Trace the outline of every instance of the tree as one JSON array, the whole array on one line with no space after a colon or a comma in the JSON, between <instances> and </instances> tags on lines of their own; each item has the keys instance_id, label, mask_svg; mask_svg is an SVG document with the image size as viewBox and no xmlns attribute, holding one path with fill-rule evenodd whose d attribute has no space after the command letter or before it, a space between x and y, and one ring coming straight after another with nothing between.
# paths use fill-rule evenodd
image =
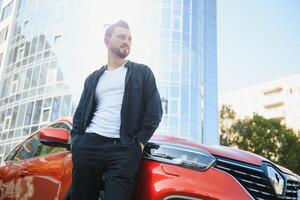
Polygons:
<instances>
[{"instance_id":1,"label":"tree","mask_svg":"<svg viewBox=\"0 0 300 200\"><path fill-rule=\"evenodd\" d=\"M222 106L220 113L221 145L234 146L244 150L250 151L266 158L278 164L288 168L299 174L300 172L300 139L293 130L289 129L282 123L280 119L267 119L262 116L256 115L242 119L237 119L234 111L228 106Z\"/></svg>"},{"instance_id":2,"label":"tree","mask_svg":"<svg viewBox=\"0 0 300 200\"><path fill-rule=\"evenodd\" d=\"M237 146L235 141L238 137L238 133L234 132L232 126L236 121L236 114L235 112L230 106L226 105L222 105L220 112L220 116L219 120L220 124L220 133L221 131L220 138L221 144L225 146Z\"/></svg>"}]
</instances>

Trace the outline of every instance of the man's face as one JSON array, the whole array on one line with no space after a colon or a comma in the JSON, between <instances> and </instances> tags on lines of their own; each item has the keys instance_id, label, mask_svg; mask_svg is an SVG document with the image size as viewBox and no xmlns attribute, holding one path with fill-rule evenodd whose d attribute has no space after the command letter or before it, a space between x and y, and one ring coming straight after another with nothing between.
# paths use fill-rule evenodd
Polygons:
<instances>
[{"instance_id":1,"label":"man's face","mask_svg":"<svg viewBox=\"0 0 300 200\"><path fill-rule=\"evenodd\" d=\"M129 29L120 27L116 27L114 31L113 32L111 37L107 36L105 38L105 42L107 47L111 52L117 56L122 59L126 58L129 54L130 53L131 43L132 37Z\"/></svg>"}]
</instances>

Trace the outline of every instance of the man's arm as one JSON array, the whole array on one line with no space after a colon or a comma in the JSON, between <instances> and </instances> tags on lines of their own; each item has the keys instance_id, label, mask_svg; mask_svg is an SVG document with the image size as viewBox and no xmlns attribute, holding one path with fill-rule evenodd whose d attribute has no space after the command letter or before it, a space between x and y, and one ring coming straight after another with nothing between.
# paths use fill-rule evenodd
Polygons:
<instances>
[{"instance_id":1,"label":"man's arm","mask_svg":"<svg viewBox=\"0 0 300 200\"><path fill-rule=\"evenodd\" d=\"M82 111L84 106L84 102L87 94L87 79L86 79L84 84L84 88L81 95L80 100L77 107L73 117L73 126L71 132L71 144L73 144L73 142L77 136L78 137L80 135L81 127L81 121Z\"/></svg>"},{"instance_id":2,"label":"man's arm","mask_svg":"<svg viewBox=\"0 0 300 200\"><path fill-rule=\"evenodd\" d=\"M158 127L162 117L162 106L161 99L159 93L157 89L155 78L153 73L149 67L146 67L145 82L144 81L143 91L143 95L145 102L144 108L145 108L142 121L141 127L139 131L137 133L137 139L141 144L142 148L143 148L145 144L152 136L154 132L157 128Z\"/></svg>"}]
</instances>

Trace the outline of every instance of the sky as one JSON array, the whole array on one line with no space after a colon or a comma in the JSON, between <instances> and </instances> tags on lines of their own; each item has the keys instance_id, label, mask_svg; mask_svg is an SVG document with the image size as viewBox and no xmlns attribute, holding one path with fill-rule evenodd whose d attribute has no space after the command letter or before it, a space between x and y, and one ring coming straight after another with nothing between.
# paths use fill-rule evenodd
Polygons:
<instances>
[{"instance_id":1,"label":"sky","mask_svg":"<svg viewBox=\"0 0 300 200\"><path fill-rule=\"evenodd\" d=\"M217 22L218 62L218 93L220 94L228 92L232 90L264 82L270 80L300 72L300 0L217 0Z\"/></svg>"}]
</instances>

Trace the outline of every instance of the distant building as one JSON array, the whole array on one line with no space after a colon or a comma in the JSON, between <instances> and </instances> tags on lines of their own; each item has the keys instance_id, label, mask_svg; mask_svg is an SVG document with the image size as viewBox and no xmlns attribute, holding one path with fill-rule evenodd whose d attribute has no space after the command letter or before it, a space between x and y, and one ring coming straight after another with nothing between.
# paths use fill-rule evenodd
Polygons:
<instances>
[{"instance_id":1,"label":"distant building","mask_svg":"<svg viewBox=\"0 0 300 200\"><path fill-rule=\"evenodd\" d=\"M276 79L262 83L239 89L220 95L219 102L220 102L219 107L224 104L231 105L236 112L239 117L251 116L256 113L263 116L267 118L277 118L281 119L287 126L295 130L300 131L300 73Z\"/></svg>"}]
</instances>

